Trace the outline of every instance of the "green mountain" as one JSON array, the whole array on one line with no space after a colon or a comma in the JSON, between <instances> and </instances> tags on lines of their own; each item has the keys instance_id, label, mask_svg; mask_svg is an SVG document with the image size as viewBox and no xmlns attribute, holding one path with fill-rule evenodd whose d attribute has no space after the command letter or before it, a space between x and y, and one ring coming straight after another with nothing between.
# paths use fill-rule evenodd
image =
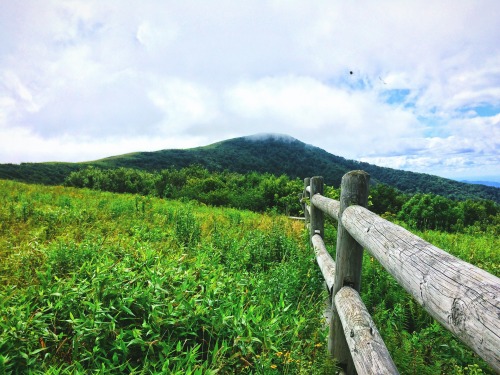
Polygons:
<instances>
[{"instance_id":1,"label":"green mountain","mask_svg":"<svg viewBox=\"0 0 500 375\"><path fill-rule=\"evenodd\" d=\"M329 153L317 147L309 145L291 137L283 135L256 135L227 140L206 146L189 149L171 149L152 152L139 152L121 155L84 163L42 163L0 164L0 178L34 183L51 184L61 184L71 171L77 170L91 165L103 168L112 168L121 167L142 169L148 171L165 169L170 167L181 168L194 164L198 164L212 171L227 170L242 173L253 171L260 172L267 172L277 175L285 174L292 178L301 178L319 175L323 176L327 185L339 186L342 176L350 170L362 169L369 173L373 183L383 183L394 187L405 193L432 193L456 199L487 199L500 203L500 188L464 183L427 174L417 173L376 166L371 164L347 159Z\"/></svg>"}]
</instances>

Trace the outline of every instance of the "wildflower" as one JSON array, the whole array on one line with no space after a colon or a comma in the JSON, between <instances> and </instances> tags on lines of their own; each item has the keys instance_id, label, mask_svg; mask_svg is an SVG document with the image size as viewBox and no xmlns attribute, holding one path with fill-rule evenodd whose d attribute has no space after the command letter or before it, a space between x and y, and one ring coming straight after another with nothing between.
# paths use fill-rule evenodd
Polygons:
<instances>
[{"instance_id":1,"label":"wildflower","mask_svg":"<svg viewBox=\"0 0 500 375\"><path fill-rule=\"evenodd\" d=\"M318 343L314 345L316 346L315 347L319 348L320 347L322 346L322 343Z\"/></svg>"},{"instance_id":2,"label":"wildflower","mask_svg":"<svg viewBox=\"0 0 500 375\"><path fill-rule=\"evenodd\" d=\"M282 351L278 352L275 354L279 357L280 357L284 354L281 352Z\"/></svg>"},{"instance_id":3,"label":"wildflower","mask_svg":"<svg viewBox=\"0 0 500 375\"><path fill-rule=\"evenodd\" d=\"M269 366L273 369L276 369L277 367L277 365L273 364L272 364Z\"/></svg>"}]
</instances>

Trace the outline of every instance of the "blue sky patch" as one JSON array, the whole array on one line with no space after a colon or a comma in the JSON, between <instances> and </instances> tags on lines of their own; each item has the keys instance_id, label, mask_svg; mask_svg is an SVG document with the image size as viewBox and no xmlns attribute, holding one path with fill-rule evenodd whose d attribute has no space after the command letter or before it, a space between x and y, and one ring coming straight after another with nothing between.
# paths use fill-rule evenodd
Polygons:
<instances>
[{"instance_id":1,"label":"blue sky patch","mask_svg":"<svg viewBox=\"0 0 500 375\"><path fill-rule=\"evenodd\" d=\"M500 106L496 105L484 104L480 104L482 105L472 106L468 106L460 109L460 113L465 113L473 111L478 115L476 116L485 117L489 117L494 116L500 113Z\"/></svg>"},{"instance_id":2,"label":"blue sky patch","mask_svg":"<svg viewBox=\"0 0 500 375\"><path fill-rule=\"evenodd\" d=\"M494 116L500 113L500 106L488 105L481 105L483 106L479 106L472 108L479 116L483 117L487 117Z\"/></svg>"},{"instance_id":3,"label":"blue sky patch","mask_svg":"<svg viewBox=\"0 0 500 375\"><path fill-rule=\"evenodd\" d=\"M384 95L385 97L385 101L390 104L402 104L406 102L407 98L410 93L410 89L393 89L391 90L387 90Z\"/></svg>"}]
</instances>

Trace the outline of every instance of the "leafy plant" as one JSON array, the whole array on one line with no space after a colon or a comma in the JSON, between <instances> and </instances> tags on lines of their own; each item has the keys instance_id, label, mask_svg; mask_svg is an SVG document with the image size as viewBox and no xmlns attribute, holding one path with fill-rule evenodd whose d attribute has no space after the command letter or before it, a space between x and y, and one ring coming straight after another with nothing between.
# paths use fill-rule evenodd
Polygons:
<instances>
[{"instance_id":1,"label":"leafy plant","mask_svg":"<svg viewBox=\"0 0 500 375\"><path fill-rule=\"evenodd\" d=\"M203 205L123 194L119 195L82 189L37 186L0 181L0 217L9 217L11 197L25 197L12 203L17 210L25 200L31 202L37 219L3 221L0 241L10 244L0 249L3 261L0 267L0 347L2 371L6 373L57 374L80 373L169 373L175 374L246 373L321 373L322 369L332 367L324 346L326 331L320 319L324 296L311 252L301 241L302 226L291 225L285 218L231 209L214 209ZM50 237L43 232L49 221L53 227Z\"/></svg>"}]
</instances>

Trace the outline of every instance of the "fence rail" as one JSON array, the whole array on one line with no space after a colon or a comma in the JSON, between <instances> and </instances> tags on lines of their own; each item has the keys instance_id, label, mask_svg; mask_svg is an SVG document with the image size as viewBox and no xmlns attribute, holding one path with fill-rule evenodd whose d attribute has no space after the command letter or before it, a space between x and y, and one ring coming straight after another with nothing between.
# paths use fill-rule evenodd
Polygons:
<instances>
[{"instance_id":1,"label":"fence rail","mask_svg":"<svg viewBox=\"0 0 500 375\"><path fill-rule=\"evenodd\" d=\"M332 316L330 324L329 351L338 361L348 374L379 374L398 373L389 353L360 297L363 248L367 250L427 312L492 366L495 371L500 372L500 279L479 268L457 258L366 209L368 195L369 175L362 171L351 171L342 178L340 202L323 196L323 177L313 177L304 179L303 207L317 261L332 298ZM324 213L338 221L336 261L330 256L323 241L324 225Z\"/></svg>"}]
</instances>

